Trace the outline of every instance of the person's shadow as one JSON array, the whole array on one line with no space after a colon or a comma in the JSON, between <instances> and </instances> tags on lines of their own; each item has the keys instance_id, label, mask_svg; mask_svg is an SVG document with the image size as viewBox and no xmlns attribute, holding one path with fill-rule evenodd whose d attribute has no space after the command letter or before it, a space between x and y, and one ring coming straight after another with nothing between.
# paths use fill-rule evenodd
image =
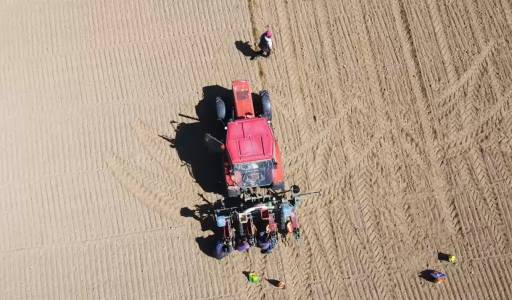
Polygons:
<instances>
[{"instance_id":1,"label":"person's shadow","mask_svg":"<svg viewBox=\"0 0 512 300\"><path fill-rule=\"evenodd\" d=\"M247 40L246 42L240 41L236 41L235 43L235 47L245 56L250 58L251 60L257 57L260 53L259 51L255 51L251 46Z\"/></svg>"}]
</instances>

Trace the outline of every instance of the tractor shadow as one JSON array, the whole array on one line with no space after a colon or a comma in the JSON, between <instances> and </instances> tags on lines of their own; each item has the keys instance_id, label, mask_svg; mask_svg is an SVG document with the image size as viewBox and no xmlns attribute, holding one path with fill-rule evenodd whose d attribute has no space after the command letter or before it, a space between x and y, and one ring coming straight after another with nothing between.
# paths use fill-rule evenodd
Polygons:
<instances>
[{"instance_id":1,"label":"tractor shadow","mask_svg":"<svg viewBox=\"0 0 512 300\"><path fill-rule=\"evenodd\" d=\"M180 215L187 218L192 218L200 223L202 232L210 231L212 233L205 237L201 236L197 237L195 240L198 245L199 249L204 253L209 256L215 258L213 251L218 237L215 231L216 227L213 212L217 207L217 205L208 201L202 194L199 194L203 201L203 203L195 206L191 208L189 207L183 207L180 211Z\"/></svg>"},{"instance_id":2,"label":"tractor shadow","mask_svg":"<svg viewBox=\"0 0 512 300\"><path fill-rule=\"evenodd\" d=\"M225 98L230 96L231 91L218 85L203 87L203 97L195 107L196 116L191 116L180 114L178 115L184 119L190 120L193 122L183 122L171 121L171 125L174 127L175 133L174 138L159 136L170 143L170 147L176 151L182 163L188 167L190 174L201 188L205 192L221 194L224 192L223 183L223 169L222 154L212 152L206 146L204 139L205 134L209 133L223 141L223 125L216 118L215 101L217 97Z\"/></svg>"},{"instance_id":3,"label":"tractor shadow","mask_svg":"<svg viewBox=\"0 0 512 300\"><path fill-rule=\"evenodd\" d=\"M216 85L203 87L203 97L195 107L197 117L180 114L178 115L185 119L191 120L194 122L182 122L170 121L175 130L175 137L171 138L164 136L159 136L170 143L170 147L176 151L180 159L188 168L190 174L205 192L221 194L225 193L223 173L223 158L221 153L217 153L210 151L206 145L204 138L207 133L212 135L223 143L225 142L225 124L218 120L216 114L216 98L219 97L225 101L227 106L232 106L233 101L232 90ZM254 108L256 113L261 112L261 97L255 93L251 93L255 104Z\"/></svg>"},{"instance_id":4,"label":"tractor shadow","mask_svg":"<svg viewBox=\"0 0 512 300\"><path fill-rule=\"evenodd\" d=\"M180 216L187 218L192 218L200 223L202 232L211 232L207 237L200 236L195 239L200 250L207 255L214 258L214 250L217 242L222 236L222 232L216 225L214 215L214 210L221 208L221 204L220 201L211 202L206 199L200 192L198 195L202 200L202 204L197 204L192 207L182 207L180 210ZM230 207L239 204L236 200L225 200L226 207Z\"/></svg>"},{"instance_id":5,"label":"tractor shadow","mask_svg":"<svg viewBox=\"0 0 512 300\"><path fill-rule=\"evenodd\" d=\"M222 193L222 168L222 157L218 154L210 152L203 143L205 130L200 122L190 123L181 122L175 126L175 136L173 140L163 136L160 136L170 143L170 147L175 149L182 163L187 166L190 175L201 188L204 192Z\"/></svg>"}]
</instances>

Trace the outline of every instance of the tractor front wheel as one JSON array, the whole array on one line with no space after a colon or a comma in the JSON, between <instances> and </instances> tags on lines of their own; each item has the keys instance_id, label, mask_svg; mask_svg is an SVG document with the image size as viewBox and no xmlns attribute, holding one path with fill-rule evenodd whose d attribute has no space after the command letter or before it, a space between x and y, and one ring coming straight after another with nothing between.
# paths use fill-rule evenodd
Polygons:
<instances>
[{"instance_id":1,"label":"tractor front wheel","mask_svg":"<svg viewBox=\"0 0 512 300\"><path fill-rule=\"evenodd\" d=\"M216 100L216 111L217 119L220 121L224 121L226 117L226 106L224 101L219 97L217 97Z\"/></svg>"},{"instance_id":2,"label":"tractor front wheel","mask_svg":"<svg viewBox=\"0 0 512 300\"><path fill-rule=\"evenodd\" d=\"M260 93L262 108L262 116L268 120L268 121L272 121L272 110L270 101L270 97L268 91L264 90L263 89Z\"/></svg>"}]
</instances>

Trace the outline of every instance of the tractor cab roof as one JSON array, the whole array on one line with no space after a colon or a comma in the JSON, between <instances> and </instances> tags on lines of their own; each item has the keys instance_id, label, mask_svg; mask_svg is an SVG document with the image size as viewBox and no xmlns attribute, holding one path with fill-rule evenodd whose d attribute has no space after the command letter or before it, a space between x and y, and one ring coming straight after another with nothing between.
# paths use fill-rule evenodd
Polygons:
<instances>
[{"instance_id":1,"label":"tractor cab roof","mask_svg":"<svg viewBox=\"0 0 512 300\"><path fill-rule=\"evenodd\" d=\"M226 148L231 161L234 164L252 162L271 159L273 158L274 137L267 121L265 118L253 118L249 119L241 119L227 124Z\"/></svg>"}]
</instances>

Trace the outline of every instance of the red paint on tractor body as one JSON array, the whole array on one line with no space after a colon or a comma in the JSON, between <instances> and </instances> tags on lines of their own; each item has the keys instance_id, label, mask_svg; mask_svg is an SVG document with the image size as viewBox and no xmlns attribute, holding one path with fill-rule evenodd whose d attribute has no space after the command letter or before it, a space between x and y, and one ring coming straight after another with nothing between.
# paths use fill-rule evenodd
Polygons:
<instances>
[{"instance_id":1,"label":"red paint on tractor body","mask_svg":"<svg viewBox=\"0 0 512 300\"><path fill-rule=\"evenodd\" d=\"M234 98L234 102L235 108L236 118L251 118L255 116L252 95L252 91L248 81L244 80L236 80L232 82L232 87Z\"/></svg>"},{"instance_id":2,"label":"red paint on tractor body","mask_svg":"<svg viewBox=\"0 0 512 300\"><path fill-rule=\"evenodd\" d=\"M226 148L231 161L233 164L258 161L263 160L272 159L274 152L274 139L270 128L266 119L262 118L252 118L250 119L242 119L231 122L227 124Z\"/></svg>"}]
</instances>

